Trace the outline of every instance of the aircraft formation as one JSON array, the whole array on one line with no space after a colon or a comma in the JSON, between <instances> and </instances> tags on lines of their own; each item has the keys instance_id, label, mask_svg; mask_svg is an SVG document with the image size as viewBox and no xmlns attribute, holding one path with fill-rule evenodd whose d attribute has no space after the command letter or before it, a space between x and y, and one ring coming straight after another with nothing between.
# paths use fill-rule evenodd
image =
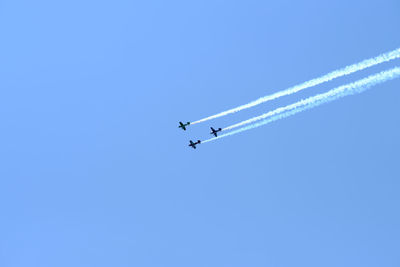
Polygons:
<instances>
[{"instance_id":1,"label":"aircraft formation","mask_svg":"<svg viewBox=\"0 0 400 267\"><path fill-rule=\"evenodd\" d=\"M222 131L222 128L218 128L217 130L210 126L211 132L210 134L215 136L216 138L218 135L217 133ZM185 131L186 131L186 129L190 124L190 122L184 123L180 121L179 124L178 128L180 128ZM198 142L193 142L191 139L188 146L193 147L191 148L196 149L196 146L200 144L201 144L201 140L196 141Z\"/></svg>"}]
</instances>

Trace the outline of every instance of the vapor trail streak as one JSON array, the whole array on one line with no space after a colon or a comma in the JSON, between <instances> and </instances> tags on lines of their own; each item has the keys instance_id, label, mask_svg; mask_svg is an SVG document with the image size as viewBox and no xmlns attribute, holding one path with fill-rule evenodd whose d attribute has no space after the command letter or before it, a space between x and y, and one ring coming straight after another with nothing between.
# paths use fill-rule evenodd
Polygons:
<instances>
[{"instance_id":1,"label":"vapor trail streak","mask_svg":"<svg viewBox=\"0 0 400 267\"><path fill-rule=\"evenodd\" d=\"M282 119L291 116L295 114L338 99L350 95L361 93L375 85L400 77L400 67L396 67L389 70L385 71L379 73L346 85L340 86L325 93L316 95L287 106L275 109L281 111L274 114L276 114L262 121L238 129L204 141L201 143L205 143L245 131L264 125L274 121Z\"/></svg>"},{"instance_id":2,"label":"vapor trail streak","mask_svg":"<svg viewBox=\"0 0 400 267\"><path fill-rule=\"evenodd\" d=\"M234 108L219 113L199 120L191 123L191 124L195 124L217 118L249 108L283 96L292 94L308 88L314 86L318 85L336 78L347 75L367 68L385 62L395 59L400 58L400 48L399 48L392 51L385 53L373 58L364 60L360 62L329 73L318 78L313 79L303 83L275 93L258 99L247 104Z\"/></svg>"}]
</instances>

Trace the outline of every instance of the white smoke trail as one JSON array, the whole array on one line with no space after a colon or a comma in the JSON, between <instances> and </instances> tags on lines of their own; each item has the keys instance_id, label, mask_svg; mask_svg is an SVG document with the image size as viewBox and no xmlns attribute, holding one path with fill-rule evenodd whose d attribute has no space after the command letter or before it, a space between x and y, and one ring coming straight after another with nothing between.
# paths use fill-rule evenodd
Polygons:
<instances>
[{"instance_id":1,"label":"white smoke trail","mask_svg":"<svg viewBox=\"0 0 400 267\"><path fill-rule=\"evenodd\" d=\"M262 121L238 129L208 140L202 141L203 144L214 140L232 135L258 127L269 123L278 120L291 116L295 114L332 101L342 97L363 92L373 86L383 82L397 78L400 76L400 67L396 67L389 70L385 71L379 73L346 85L341 86L322 94L317 95L284 107L280 108L280 112Z\"/></svg>"},{"instance_id":2,"label":"white smoke trail","mask_svg":"<svg viewBox=\"0 0 400 267\"><path fill-rule=\"evenodd\" d=\"M385 53L373 58L365 60L360 62L329 73L318 78L313 79L303 83L275 93L258 99L247 104L234 108L219 113L199 120L191 123L191 124L195 124L203 122L220 117L243 110L277 98L295 93L313 86L315 86L342 76L348 75L361 70L371 67L375 65L395 59L400 58L400 48L399 48L392 51Z\"/></svg>"}]
</instances>

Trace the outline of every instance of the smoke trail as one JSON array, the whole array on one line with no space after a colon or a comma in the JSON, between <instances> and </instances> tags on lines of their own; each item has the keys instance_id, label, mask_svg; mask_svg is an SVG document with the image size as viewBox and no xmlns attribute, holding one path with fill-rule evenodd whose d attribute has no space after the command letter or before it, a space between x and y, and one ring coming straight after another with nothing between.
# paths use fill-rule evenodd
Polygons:
<instances>
[{"instance_id":1,"label":"smoke trail","mask_svg":"<svg viewBox=\"0 0 400 267\"><path fill-rule=\"evenodd\" d=\"M210 116L191 123L191 124L195 124L217 118L246 109L277 98L295 93L310 87L315 86L333 79L353 73L381 63L389 61L395 59L400 58L400 48L394 50L380 55L374 58L368 59L360 62L329 73L318 78L313 79L303 83L275 93L258 99L247 104Z\"/></svg>"},{"instance_id":2,"label":"smoke trail","mask_svg":"<svg viewBox=\"0 0 400 267\"><path fill-rule=\"evenodd\" d=\"M346 85L341 86L331 90L325 93L314 96L300 101L288 106L281 108L281 112L260 122L255 123L248 126L244 127L238 129L219 136L214 138L209 139L202 142L202 143L206 143L214 140L232 135L258 127L269 123L278 120L291 116L295 114L312 108L335 100L345 96L361 93L373 86L383 82L397 78L400 76L400 67L396 67L389 70L385 71L379 73Z\"/></svg>"}]
</instances>

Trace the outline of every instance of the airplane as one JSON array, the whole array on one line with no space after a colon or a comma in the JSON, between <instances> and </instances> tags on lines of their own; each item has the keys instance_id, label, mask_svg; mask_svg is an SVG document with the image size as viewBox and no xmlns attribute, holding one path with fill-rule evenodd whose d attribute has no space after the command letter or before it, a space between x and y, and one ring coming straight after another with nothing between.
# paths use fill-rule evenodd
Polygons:
<instances>
[{"instance_id":1,"label":"airplane","mask_svg":"<svg viewBox=\"0 0 400 267\"><path fill-rule=\"evenodd\" d=\"M191 139L190 142L189 146L190 146L195 149L196 149L196 145L200 144L202 142L199 140L196 142L194 143Z\"/></svg>"},{"instance_id":2,"label":"airplane","mask_svg":"<svg viewBox=\"0 0 400 267\"><path fill-rule=\"evenodd\" d=\"M213 134L216 138L217 136L217 132L219 132L223 130L220 128L217 130L216 130L212 127L210 127L212 131L210 134Z\"/></svg>"},{"instance_id":3,"label":"airplane","mask_svg":"<svg viewBox=\"0 0 400 267\"><path fill-rule=\"evenodd\" d=\"M180 126L177 128L181 128L186 131L186 126L189 126L190 124L190 122L188 122L185 124L184 124L181 122L179 122Z\"/></svg>"}]
</instances>

